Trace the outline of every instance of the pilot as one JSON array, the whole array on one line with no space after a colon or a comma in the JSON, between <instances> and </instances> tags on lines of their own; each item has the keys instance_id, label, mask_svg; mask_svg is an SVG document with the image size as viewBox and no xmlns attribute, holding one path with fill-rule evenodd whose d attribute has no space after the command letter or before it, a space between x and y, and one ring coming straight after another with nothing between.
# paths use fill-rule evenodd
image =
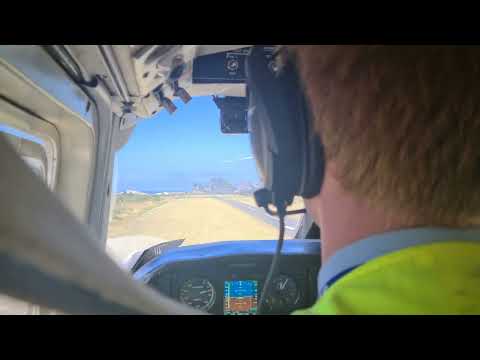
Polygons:
<instances>
[{"instance_id":1,"label":"pilot","mask_svg":"<svg viewBox=\"0 0 480 360\"><path fill-rule=\"evenodd\" d=\"M322 266L318 279L319 300L310 308L298 311L294 314L480 314L480 129L480 47L422 46L291 46L290 50L294 55L314 119L315 130L323 143L326 159L324 182L320 194L305 200L307 210L321 230L322 242Z\"/></svg>"}]
</instances>

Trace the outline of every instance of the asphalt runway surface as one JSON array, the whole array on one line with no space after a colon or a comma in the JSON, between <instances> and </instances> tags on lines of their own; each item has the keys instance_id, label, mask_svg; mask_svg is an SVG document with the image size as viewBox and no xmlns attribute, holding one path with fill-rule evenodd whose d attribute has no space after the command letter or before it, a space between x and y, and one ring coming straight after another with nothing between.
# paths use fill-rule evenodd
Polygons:
<instances>
[{"instance_id":1,"label":"asphalt runway surface","mask_svg":"<svg viewBox=\"0 0 480 360\"><path fill-rule=\"evenodd\" d=\"M215 197L218 199L228 204L233 207L246 213L266 223L279 228L279 219L266 213L264 209L246 204L242 202L234 200L221 197ZM285 238L294 238L297 227L297 221L287 217L285 219Z\"/></svg>"}]
</instances>

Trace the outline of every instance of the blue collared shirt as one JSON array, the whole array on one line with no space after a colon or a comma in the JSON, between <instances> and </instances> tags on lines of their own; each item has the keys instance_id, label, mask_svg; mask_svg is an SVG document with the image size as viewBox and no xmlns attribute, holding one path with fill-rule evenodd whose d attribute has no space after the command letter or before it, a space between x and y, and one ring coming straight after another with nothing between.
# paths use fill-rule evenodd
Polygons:
<instances>
[{"instance_id":1,"label":"blue collared shirt","mask_svg":"<svg viewBox=\"0 0 480 360\"><path fill-rule=\"evenodd\" d=\"M333 283L359 266L368 261L386 254L392 252L413 246L448 241L479 241L480 237L480 228L468 229L453 229L445 228L425 227L423 228L414 228L395 231L370 236L341 249L331 256L326 263L322 265L321 269L318 276L318 295L321 296Z\"/></svg>"}]
</instances>

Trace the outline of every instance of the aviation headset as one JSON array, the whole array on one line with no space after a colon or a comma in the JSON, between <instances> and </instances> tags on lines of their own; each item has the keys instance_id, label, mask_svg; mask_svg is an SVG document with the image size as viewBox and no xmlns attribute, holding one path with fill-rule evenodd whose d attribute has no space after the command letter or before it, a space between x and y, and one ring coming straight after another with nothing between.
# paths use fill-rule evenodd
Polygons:
<instances>
[{"instance_id":1,"label":"aviation headset","mask_svg":"<svg viewBox=\"0 0 480 360\"><path fill-rule=\"evenodd\" d=\"M268 213L279 217L280 231L275 253L263 287L257 311L261 315L272 280L277 268L284 238L285 224L283 218L287 215L305 212L305 209L290 211L286 210L296 195L306 198L311 198L320 193L323 182L325 167L324 149L319 137L313 130L313 117L302 87L294 60L280 51L274 52L272 59L267 58L263 46L254 46L246 59L246 69L248 108L247 118L253 153L265 187L254 193L257 205L264 208ZM276 212L269 210L269 204L276 207Z\"/></svg>"},{"instance_id":2,"label":"aviation headset","mask_svg":"<svg viewBox=\"0 0 480 360\"><path fill-rule=\"evenodd\" d=\"M296 195L306 198L310 198L320 193L324 175L324 151L320 139L313 130L312 115L299 78L294 60L290 57L285 56L281 58L284 63L279 63L279 56L283 49L273 54L273 59L267 59L263 46L254 46L246 60L247 94L249 102L249 106L247 118L253 151L265 188L255 193L257 204L269 212L268 205L273 204L279 213L284 212L291 203Z\"/></svg>"}]
</instances>

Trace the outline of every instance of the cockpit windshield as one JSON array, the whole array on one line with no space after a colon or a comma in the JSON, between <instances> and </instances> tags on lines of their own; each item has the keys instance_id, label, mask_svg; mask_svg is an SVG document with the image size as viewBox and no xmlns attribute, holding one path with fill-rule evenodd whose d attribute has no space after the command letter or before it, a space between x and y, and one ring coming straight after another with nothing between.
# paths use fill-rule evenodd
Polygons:
<instances>
[{"instance_id":1,"label":"cockpit windshield","mask_svg":"<svg viewBox=\"0 0 480 360\"><path fill-rule=\"evenodd\" d=\"M115 159L114 200L111 210L107 247L114 257L123 259L133 252L167 241L183 239L182 246L229 240L275 239L278 235L278 220L257 207L252 195L261 185L252 153L248 134L225 135L220 130L219 111L210 97L194 97L186 106L180 102L174 102L178 109L172 116L163 110L151 118L138 123L126 145L118 151ZM298 215L286 219L286 238L293 238L302 217ZM296 199L292 208L303 208L302 199Z\"/></svg>"}]
</instances>

